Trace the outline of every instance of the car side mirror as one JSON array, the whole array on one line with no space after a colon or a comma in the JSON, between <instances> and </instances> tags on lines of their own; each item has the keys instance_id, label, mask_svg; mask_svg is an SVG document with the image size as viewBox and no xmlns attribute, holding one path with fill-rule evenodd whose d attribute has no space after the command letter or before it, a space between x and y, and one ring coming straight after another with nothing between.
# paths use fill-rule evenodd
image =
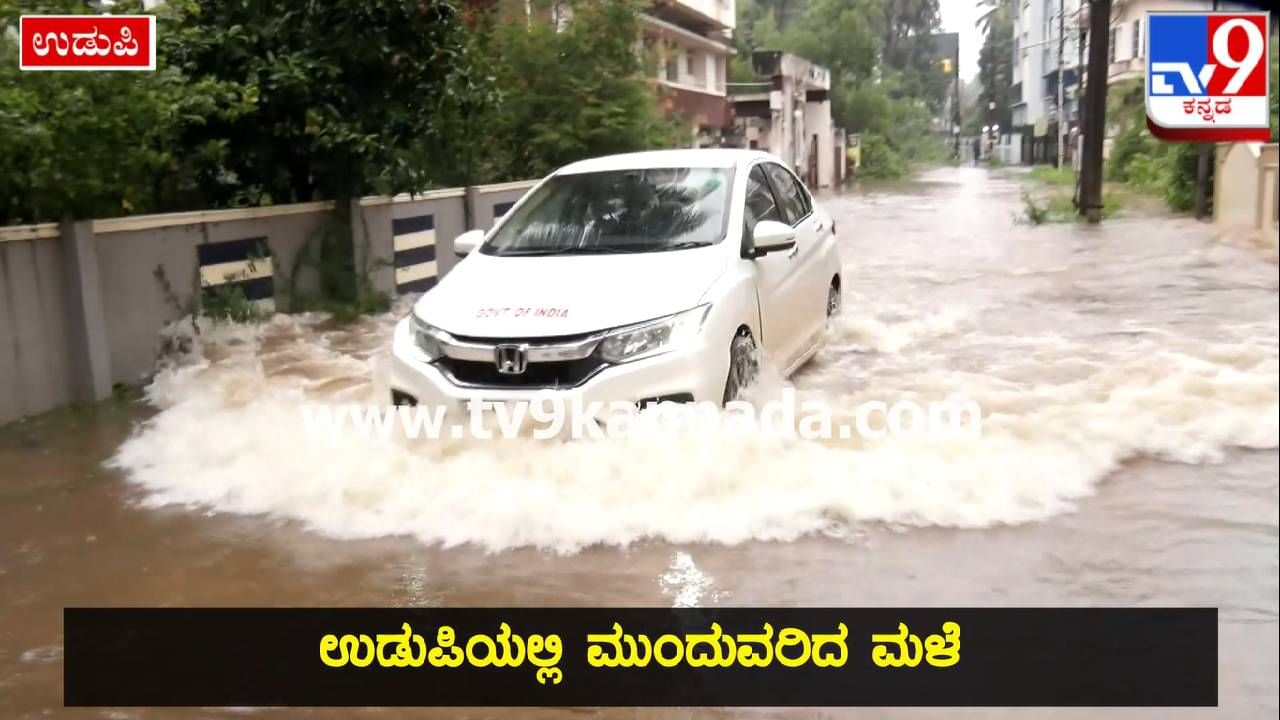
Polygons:
<instances>
[{"instance_id":1,"label":"car side mirror","mask_svg":"<svg viewBox=\"0 0 1280 720\"><path fill-rule=\"evenodd\" d=\"M454 251L457 256L463 257L475 251L484 240L485 231L478 229L467 231L461 234L454 239Z\"/></svg>"},{"instance_id":2,"label":"car side mirror","mask_svg":"<svg viewBox=\"0 0 1280 720\"><path fill-rule=\"evenodd\" d=\"M774 252L791 249L795 246L796 231L784 223L776 221L765 220L757 223L752 234L752 244L750 257L755 258Z\"/></svg>"}]
</instances>

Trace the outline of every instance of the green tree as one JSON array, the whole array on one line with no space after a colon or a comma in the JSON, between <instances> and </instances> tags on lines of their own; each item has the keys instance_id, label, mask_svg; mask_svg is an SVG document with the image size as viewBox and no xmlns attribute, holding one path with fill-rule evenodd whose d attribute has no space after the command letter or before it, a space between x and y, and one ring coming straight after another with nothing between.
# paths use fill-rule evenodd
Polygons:
<instances>
[{"instance_id":1,"label":"green tree","mask_svg":"<svg viewBox=\"0 0 1280 720\"><path fill-rule=\"evenodd\" d=\"M984 32L984 41L979 53L978 63L979 69L978 79L982 87L976 108L975 125L996 124L1005 129L1011 125L1010 90L1013 64L1013 38L1012 5L1016 0L980 0L979 5L987 9L976 24Z\"/></svg>"},{"instance_id":2,"label":"green tree","mask_svg":"<svg viewBox=\"0 0 1280 720\"><path fill-rule=\"evenodd\" d=\"M18 71L17 25L20 13L71 14L87 12L85 3L72 0L47 0L22 9L11 3L0 4L0 128L0 225L170 210L203 201L208 190L235 181L219 169L230 151L225 141L211 140L181 145L183 128L218 118L233 118L252 109L254 94L234 83L210 77L194 81L172 65L161 61L156 72L27 72ZM181 28L184 8L176 3L159 7L157 22L162 54L185 36ZM115 12L141 12L137 1L117 3Z\"/></svg>"},{"instance_id":3,"label":"green tree","mask_svg":"<svg viewBox=\"0 0 1280 720\"><path fill-rule=\"evenodd\" d=\"M499 60L494 66L497 85L503 89L502 102L483 115L483 129L489 141L485 151L498 161L487 170L493 178L506 179L536 178L566 163L593 156L676 144L678 128L662 117L654 87L644 78L642 58L635 51L635 38L640 37L642 4L637 0L584 0L572 3L572 20L560 28L541 22L501 24L494 33L487 51Z\"/></svg>"},{"instance_id":4,"label":"green tree","mask_svg":"<svg viewBox=\"0 0 1280 720\"><path fill-rule=\"evenodd\" d=\"M933 55L924 37L936 31L939 23L937 0L810 0L786 4L786 18L783 22L781 5L757 0L740 4L738 39L739 57L749 57L754 48L791 52L831 69L833 115L836 123L850 131L864 134L863 171L889 177L904 173L910 160L941 160L946 148L931 130L931 120L943 106L952 79L930 61ZM734 79L746 80L738 70Z\"/></svg>"},{"instance_id":5,"label":"green tree","mask_svg":"<svg viewBox=\"0 0 1280 720\"><path fill-rule=\"evenodd\" d=\"M323 303L364 304L358 279L365 269L356 268L351 232L351 200L367 193L423 189L432 177L430 164L415 161L415 150L439 137L441 128L436 118L464 104L457 96L467 92L468 79L463 73L467 50L458 6L446 0L332 0L282 5L264 0L184 3L182 42L168 45L164 60L195 82L229 82L257 98L248 112L220 115L184 126L183 146L226 143L225 169L241 186L233 193L213 198L216 204L301 202L318 199L335 200L335 217L309 257L318 272Z\"/></svg>"},{"instance_id":6,"label":"green tree","mask_svg":"<svg viewBox=\"0 0 1280 720\"><path fill-rule=\"evenodd\" d=\"M465 52L459 11L454 3L443 0L332 0L282 5L262 0L192 4L185 16L185 41L172 46L165 59L195 81L207 78L229 81L254 89L257 99L252 111L187 128L186 141L199 143L211 138L226 139L232 149L229 166L245 184L261 189L263 201L277 202L351 198L381 185L389 189L418 189L429 177L424 167L398 161L402 152L436 133L435 115L450 99L450 84L458 78Z\"/></svg>"}]
</instances>

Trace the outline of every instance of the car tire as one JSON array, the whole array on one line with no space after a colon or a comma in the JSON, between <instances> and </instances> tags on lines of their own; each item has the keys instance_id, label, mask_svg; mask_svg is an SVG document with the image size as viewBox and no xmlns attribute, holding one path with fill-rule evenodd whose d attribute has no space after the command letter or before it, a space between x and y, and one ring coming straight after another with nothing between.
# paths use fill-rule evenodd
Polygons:
<instances>
[{"instance_id":1,"label":"car tire","mask_svg":"<svg viewBox=\"0 0 1280 720\"><path fill-rule=\"evenodd\" d=\"M841 310L842 300L840 288L837 282L833 281L829 286L827 297L826 310L826 315L828 322L839 315Z\"/></svg>"},{"instance_id":2,"label":"car tire","mask_svg":"<svg viewBox=\"0 0 1280 720\"><path fill-rule=\"evenodd\" d=\"M755 381L758 374L758 358L756 346L751 335L744 332L734 337L729 349L729 369L724 394L723 403L727 403L740 398L744 389L750 386Z\"/></svg>"}]
</instances>

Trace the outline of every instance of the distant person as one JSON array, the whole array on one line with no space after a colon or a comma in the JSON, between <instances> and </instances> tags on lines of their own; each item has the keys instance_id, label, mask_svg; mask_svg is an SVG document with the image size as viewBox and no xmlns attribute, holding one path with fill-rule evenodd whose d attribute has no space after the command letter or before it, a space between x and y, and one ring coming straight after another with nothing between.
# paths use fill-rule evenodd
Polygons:
<instances>
[{"instance_id":1,"label":"distant person","mask_svg":"<svg viewBox=\"0 0 1280 720\"><path fill-rule=\"evenodd\" d=\"M982 141L980 137L974 139L972 146L973 156L973 163L975 167L978 166L981 158L982 150Z\"/></svg>"}]
</instances>

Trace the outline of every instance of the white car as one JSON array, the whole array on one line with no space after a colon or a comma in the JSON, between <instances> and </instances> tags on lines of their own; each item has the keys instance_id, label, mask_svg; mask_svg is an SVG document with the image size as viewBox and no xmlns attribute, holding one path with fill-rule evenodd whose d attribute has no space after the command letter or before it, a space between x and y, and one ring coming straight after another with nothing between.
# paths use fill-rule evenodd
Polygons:
<instances>
[{"instance_id":1,"label":"white car","mask_svg":"<svg viewBox=\"0 0 1280 720\"><path fill-rule=\"evenodd\" d=\"M462 405L471 399L520 400L547 389L581 393L585 402L729 401L756 375L758 347L786 375L798 368L819 349L829 317L839 312L842 282L833 219L817 205L804 185L774 156L758 151L710 149L658 151L610 156L573 163L553 173L528 192L490 231L472 230L454 239L455 252L465 257L414 305L413 312L395 328L390 378L393 403Z\"/></svg>"}]
</instances>

